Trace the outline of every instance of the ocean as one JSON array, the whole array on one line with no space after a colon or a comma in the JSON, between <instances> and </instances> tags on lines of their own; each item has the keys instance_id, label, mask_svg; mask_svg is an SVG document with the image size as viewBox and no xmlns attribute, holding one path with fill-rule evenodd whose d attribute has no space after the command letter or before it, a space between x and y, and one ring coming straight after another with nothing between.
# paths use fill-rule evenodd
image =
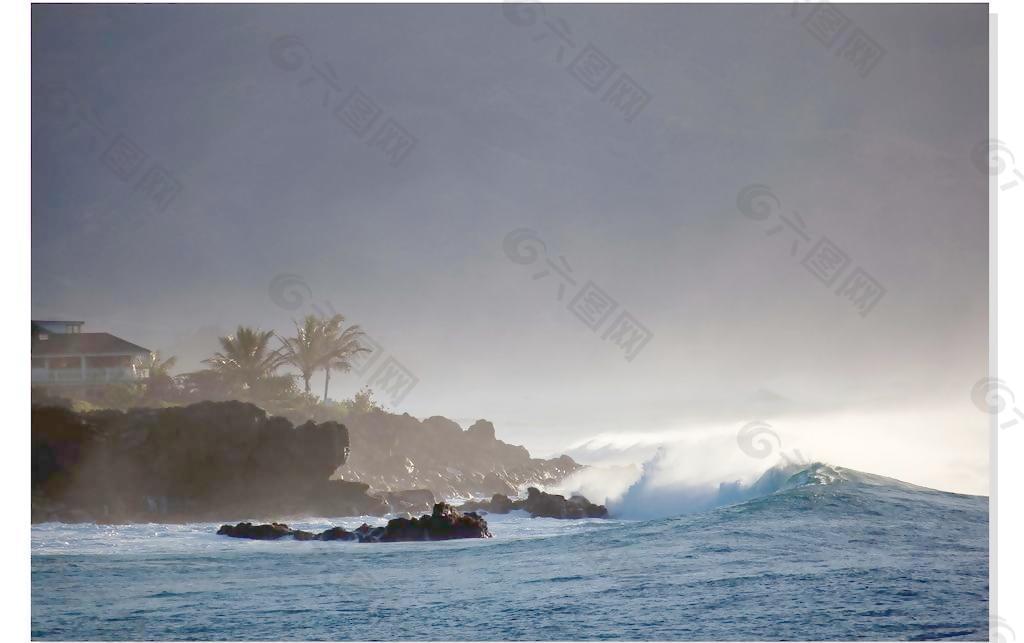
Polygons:
<instances>
[{"instance_id":1,"label":"ocean","mask_svg":"<svg viewBox=\"0 0 1024 643\"><path fill-rule=\"evenodd\" d=\"M816 639L833 640L989 640L988 498L936 491L838 467L818 464L766 479L742 501L678 516L645 520L554 520L521 514L487 515L493 539L383 544L240 540L214 535L219 524L161 525L38 524L32 527L32 638L44 640L326 640L495 640L499 639L742 640ZM351 528L379 517L290 520L290 526L317 531L336 524Z\"/></svg>"}]
</instances>

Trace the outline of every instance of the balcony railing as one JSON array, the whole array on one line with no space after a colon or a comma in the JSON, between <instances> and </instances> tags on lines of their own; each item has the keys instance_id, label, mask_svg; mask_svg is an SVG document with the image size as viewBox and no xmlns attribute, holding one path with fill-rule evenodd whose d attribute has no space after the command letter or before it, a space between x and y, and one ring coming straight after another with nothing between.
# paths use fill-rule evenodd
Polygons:
<instances>
[{"instance_id":1,"label":"balcony railing","mask_svg":"<svg viewBox=\"0 0 1024 643\"><path fill-rule=\"evenodd\" d=\"M104 368L68 369L32 369L32 383L108 383L140 381L145 378L145 370L128 367L108 367Z\"/></svg>"}]
</instances>

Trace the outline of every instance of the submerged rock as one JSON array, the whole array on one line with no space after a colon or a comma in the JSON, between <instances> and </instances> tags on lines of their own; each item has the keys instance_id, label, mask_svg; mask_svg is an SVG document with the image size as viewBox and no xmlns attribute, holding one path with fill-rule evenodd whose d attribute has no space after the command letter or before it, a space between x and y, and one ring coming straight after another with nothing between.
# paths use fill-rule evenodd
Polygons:
<instances>
[{"instance_id":1,"label":"submerged rock","mask_svg":"<svg viewBox=\"0 0 1024 643\"><path fill-rule=\"evenodd\" d=\"M410 519L398 518L390 520L385 527L372 527L365 523L353 531L348 531L341 527L333 527L318 534L292 529L285 524L275 523L256 525L245 521L236 525L222 525L216 534L232 537L262 540L276 540L289 536L297 540L380 542L425 541L464 538L492 538L485 520L474 512L463 513L445 503L434 504L432 514Z\"/></svg>"},{"instance_id":2,"label":"submerged rock","mask_svg":"<svg viewBox=\"0 0 1024 643\"><path fill-rule=\"evenodd\" d=\"M568 499L561 495L542 492L531 486L528 490L528 497L522 503L522 507L528 511L533 517L570 518L606 518L608 514L607 509L602 505L597 505L591 502L581 495L575 495Z\"/></svg>"},{"instance_id":3,"label":"submerged rock","mask_svg":"<svg viewBox=\"0 0 1024 643\"><path fill-rule=\"evenodd\" d=\"M337 540L346 541L358 540L358 537L355 533L348 531L341 527L335 526L316 535L315 539L323 541L333 541Z\"/></svg>"},{"instance_id":4,"label":"submerged rock","mask_svg":"<svg viewBox=\"0 0 1024 643\"><path fill-rule=\"evenodd\" d=\"M241 522L234 526L228 525L222 525L218 531L217 535L225 535L238 538L244 538L258 540L276 540L288 536L293 537L297 540L311 540L315 538L314 533L292 529L285 524L277 523L254 525L249 522Z\"/></svg>"},{"instance_id":5,"label":"submerged rock","mask_svg":"<svg viewBox=\"0 0 1024 643\"><path fill-rule=\"evenodd\" d=\"M464 511L472 510L501 514L506 514L515 509L522 509L528 511L532 517L547 517L563 519L592 518L607 518L608 514L606 507L592 503L581 495L574 495L567 499L561 495L544 493L533 487L529 487L527 498L514 501L502 494L494 494L490 501L469 501L459 508Z\"/></svg>"},{"instance_id":6,"label":"submerged rock","mask_svg":"<svg viewBox=\"0 0 1024 643\"><path fill-rule=\"evenodd\" d=\"M485 500L469 500L458 508L463 511L484 511L489 513L502 514L507 514L513 509L515 504L508 496L496 492L489 501Z\"/></svg>"}]
</instances>

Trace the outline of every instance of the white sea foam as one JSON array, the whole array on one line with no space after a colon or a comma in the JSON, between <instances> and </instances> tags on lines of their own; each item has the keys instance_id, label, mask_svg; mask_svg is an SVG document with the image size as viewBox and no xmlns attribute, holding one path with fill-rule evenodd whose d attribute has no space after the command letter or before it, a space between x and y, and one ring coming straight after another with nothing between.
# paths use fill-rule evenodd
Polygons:
<instances>
[{"instance_id":1,"label":"white sea foam","mask_svg":"<svg viewBox=\"0 0 1024 643\"><path fill-rule=\"evenodd\" d=\"M681 515L738 502L775 491L778 487L772 487L782 472L791 475L808 464L801 453L775 453L759 459L738 447L736 434L719 431L690 435L672 435L670 441L661 443L621 444L600 440L583 445L582 451L591 455L591 466L574 474L555 487L547 490L565 494L580 493L592 501L608 505L612 516L628 519L649 519ZM654 453L639 464L622 464L623 454L650 453Z\"/></svg>"}]
</instances>

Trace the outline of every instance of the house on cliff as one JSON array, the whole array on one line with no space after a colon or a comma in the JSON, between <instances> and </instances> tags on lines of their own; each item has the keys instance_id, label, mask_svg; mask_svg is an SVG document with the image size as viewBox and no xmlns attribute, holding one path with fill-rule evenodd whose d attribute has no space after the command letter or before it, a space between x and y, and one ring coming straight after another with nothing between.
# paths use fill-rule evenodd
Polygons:
<instances>
[{"instance_id":1,"label":"house on cliff","mask_svg":"<svg viewBox=\"0 0 1024 643\"><path fill-rule=\"evenodd\" d=\"M74 386L79 387L103 386L115 383L135 382L144 379L148 374L141 365L150 352L148 349L105 332L82 332L83 321L32 320L31 361L31 386L54 387Z\"/></svg>"}]
</instances>

